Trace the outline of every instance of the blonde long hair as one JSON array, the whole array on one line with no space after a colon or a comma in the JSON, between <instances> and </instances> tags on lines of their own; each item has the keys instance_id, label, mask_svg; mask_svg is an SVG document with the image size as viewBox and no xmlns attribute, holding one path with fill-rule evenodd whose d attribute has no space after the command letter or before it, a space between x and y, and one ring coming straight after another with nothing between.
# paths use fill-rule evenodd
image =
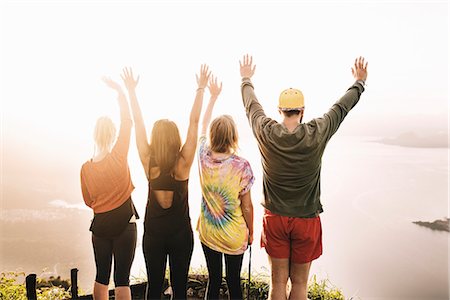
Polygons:
<instances>
[{"instance_id":1,"label":"blonde long hair","mask_svg":"<svg viewBox=\"0 0 450 300\"><path fill-rule=\"evenodd\" d=\"M209 135L210 139L210 146L212 151L220 153L225 153L229 152L234 153L238 150L238 134L235 123L233 119L230 115L223 115L214 119L211 124L210 129Z\"/></svg>"},{"instance_id":2,"label":"blonde long hair","mask_svg":"<svg viewBox=\"0 0 450 300\"><path fill-rule=\"evenodd\" d=\"M110 118L106 116L101 116L103 117L98 118L96 124L93 135L96 146L101 151L105 150L110 151L112 147L114 141L116 137L116 128L113 122Z\"/></svg>"},{"instance_id":3,"label":"blonde long hair","mask_svg":"<svg viewBox=\"0 0 450 300\"><path fill-rule=\"evenodd\" d=\"M151 150L150 167L159 167L161 171L169 171L173 170L178 159L181 147L181 139L179 131L177 126L174 122L167 119L162 119L155 122L152 130L151 137ZM153 161L157 164L154 166L152 164Z\"/></svg>"}]
</instances>

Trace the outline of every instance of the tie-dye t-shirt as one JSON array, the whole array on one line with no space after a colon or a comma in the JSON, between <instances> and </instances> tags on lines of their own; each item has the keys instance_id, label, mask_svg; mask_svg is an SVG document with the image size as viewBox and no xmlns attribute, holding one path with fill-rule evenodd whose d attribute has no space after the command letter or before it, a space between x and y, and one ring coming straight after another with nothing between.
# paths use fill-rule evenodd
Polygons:
<instances>
[{"instance_id":1,"label":"tie-dye t-shirt","mask_svg":"<svg viewBox=\"0 0 450 300\"><path fill-rule=\"evenodd\" d=\"M206 138L204 135L199 138L199 155L198 159L202 194L201 211L197 226L201 242L213 250L224 253L233 255L242 254L247 247L248 239L248 232L246 223L241 208L241 203L239 196L248 192L254 181L254 176L248 161L234 154L224 159L215 159L211 157L211 152L209 148L206 144Z\"/></svg>"}]
</instances>

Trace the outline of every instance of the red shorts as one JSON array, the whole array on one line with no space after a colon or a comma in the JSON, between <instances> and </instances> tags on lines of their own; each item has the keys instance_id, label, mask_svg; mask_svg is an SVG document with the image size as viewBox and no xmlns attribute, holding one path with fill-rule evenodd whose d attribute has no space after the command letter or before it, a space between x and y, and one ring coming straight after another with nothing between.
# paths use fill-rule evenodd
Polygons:
<instances>
[{"instance_id":1,"label":"red shorts","mask_svg":"<svg viewBox=\"0 0 450 300\"><path fill-rule=\"evenodd\" d=\"M289 259L293 262L298 264L311 262L313 260L318 258L322 253L322 231L320 217L306 218L287 217L274 214L266 209L263 219L263 229L261 239L261 247L265 247L267 253L270 257L284 259Z\"/></svg>"}]
</instances>

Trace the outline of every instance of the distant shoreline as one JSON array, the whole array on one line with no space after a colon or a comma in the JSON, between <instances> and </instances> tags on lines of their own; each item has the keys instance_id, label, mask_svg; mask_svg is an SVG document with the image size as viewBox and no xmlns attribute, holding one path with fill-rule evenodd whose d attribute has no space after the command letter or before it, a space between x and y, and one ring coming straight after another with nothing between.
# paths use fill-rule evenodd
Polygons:
<instances>
[{"instance_id":1,"label":"distant shoreline","mask_svg":"<svg viewBox=\"0 0 450 300\"><path fill-rule=\"evenodd\" d=\"M379 140L373 141L379 143L386 145L397 146L409 148L419 148L438 149L444 149L449 148L447 144L437 145L439 144L422 144L422 145L410 143L402 142L400 142L394 139L381 139L383 140Z\"/></svg>"},{"instance_id":2,"label":"distant shoreline","mask_svg":"<svg viewBox=\"0 0 450 300\"><path fill-rule=\"evenodd\" d=\"M448 218L441 220L436 220L432 222L420 221L413 221L412 223L428 228L435 231L443 231L450 232L449 223L450 219Z\"/></svg>"},{"instance_id":3,"label":"distant shoreline","mask_svg":"<svg viewBox=\"0 0 450 300\"><path fill-rule=\"evenodd\" d=\"M388 145L392 145L404 147L415 148L449 148L448 137L446 133L442 132L434 134L431 134L427 136L420 136L412 132L407 132L399 135L399 136L392 138L387 138L379 139L374 142L376 142Z\"/></svg>"}]
</instances>

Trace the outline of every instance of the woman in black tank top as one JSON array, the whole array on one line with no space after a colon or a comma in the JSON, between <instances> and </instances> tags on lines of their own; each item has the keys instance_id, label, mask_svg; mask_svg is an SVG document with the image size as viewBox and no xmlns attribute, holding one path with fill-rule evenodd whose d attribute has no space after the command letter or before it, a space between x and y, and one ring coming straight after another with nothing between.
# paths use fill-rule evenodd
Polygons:
<instances>
[{"instance_id":1,"label":"woman in black tank top","mask_svg":"<svg viewBox=\"0 0 450 300\"><path fill-rule=\"evenodd\" d=\"M167 258L169 259L170 277L170 282L173 292L172 299L186 299L186 288L188 272L193 249L193 235L190 222L188 200L188 178L195 154L197 142L199 121L203 100L204 91L210 76L208 66L202 64L197 80L198 86L193 106L191 111L188 132L183 146L176 123L166 119L155 122L152 131L150 144L148 141L143 119L135 91L139 78L134 79L131 69L126 69L127 79L125 83L128 90L134 120L136 135L136 141L140 158L149 182L149 190L144 225L143 249L146 265L148 280L146 299L161 299L161 295L165 276Z\"/></svg>"},{"instance_id":2,"label":"woman in black tank top","mask_svg":"<svg viewBox=\"0 0 450 300\"><path fill-rule=\"evenodd\" d=\"M172 287L174 299L186 299L186 289L189 267L194 244L189 214L188 199L188 180L177 180L168 172L164 172L157 177L149 180L149 190L148 199L144 224L144 235L143 246L147 269L149 283L147 289L147 299L160 299L165 275L167 257L169 258L170 274L170 282ZM169 207L163 207L164 203L160 203L158 197L157 193L162 191L172 195L172 200Z\"/></svg>"},{"instance_id":3,"label":"woman in black tank top","mask_svg":"<svg viewBox=\"0 0 450 300\"><path fill-rule=\"evenodd\" d=\"M150 179L148 184L149 188L148 199L145 222L144 224L147 232L155 234L164 233L172 234L178 231L181 226L190 226L189 208L188 201L188 179L184 180L177 180L168 172L166 172L153 179ZM173 193L171 206L167 208L163 208L157 199L155 191L169 191Z\"/></svg>"}]
</instances>

